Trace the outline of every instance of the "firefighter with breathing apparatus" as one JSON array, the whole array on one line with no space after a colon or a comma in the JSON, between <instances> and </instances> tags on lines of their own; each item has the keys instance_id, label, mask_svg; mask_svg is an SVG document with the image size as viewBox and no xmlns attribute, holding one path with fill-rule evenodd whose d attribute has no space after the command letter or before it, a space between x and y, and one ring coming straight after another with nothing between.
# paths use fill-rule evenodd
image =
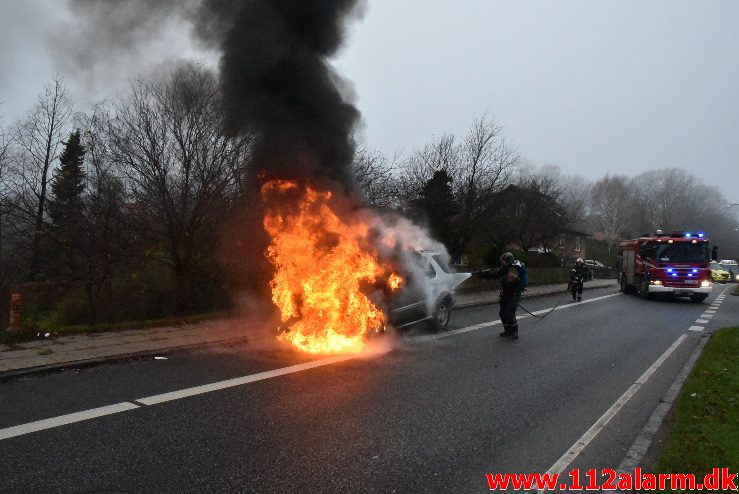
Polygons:
<instances>
[{"instance_id":1,"label":"firefighter with breathing apparatus","mask_svg":"<svg viewBox=\"0 0 739 494\"><path fill-rule=\"evenodd\" d=\"M479 271L474 274L480 277L488 279L492 278L500 279L502 288L500 293L499 302L500 306L499 311L499 315L505 331L500 333L500 337L509 337L512 339L518 339L518 326L515 313L521 298L521 293L525 288L528 281L528 275L524 264L514 258L513 254L509 252L505 252L500 257L500 267L496 269L491 269Z\"/></svg>"},{"instance_id":2,"label":"firefighter with breathing apparatus","mask_svg":"<svg viewBox=\"0 0 739 494\"><path fill-rule=\"evenodd\" d=\"M588 269L582 258L578 258L574 266L570 272L570 276L569 287L572 295L573 301L581 301L582 299L583 284L588 279Z\"/></svg>"}]
</instances>

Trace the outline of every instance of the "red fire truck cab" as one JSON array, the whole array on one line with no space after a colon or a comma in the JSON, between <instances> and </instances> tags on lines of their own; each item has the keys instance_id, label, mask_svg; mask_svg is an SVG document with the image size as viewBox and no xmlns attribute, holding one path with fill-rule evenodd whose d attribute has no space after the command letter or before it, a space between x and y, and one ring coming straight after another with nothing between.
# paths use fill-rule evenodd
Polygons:
<instances>
[{"instance_id":1,"label":"red fire truck cab","mask_svg":"<svg viewBox=\"0 0 739 494\"><path fill-rule=\"evenodd\" d=\"M620 242L618 263L619 279L622 292L627 293L637 292L643 298L648 298L652 295L662 293L672 296L689 296L693 302L701 302L711 293L712 285L710 271L709 240L704 233L676 232L664 234L658 229L656 234Z\"/></svg>"}]
</instances>

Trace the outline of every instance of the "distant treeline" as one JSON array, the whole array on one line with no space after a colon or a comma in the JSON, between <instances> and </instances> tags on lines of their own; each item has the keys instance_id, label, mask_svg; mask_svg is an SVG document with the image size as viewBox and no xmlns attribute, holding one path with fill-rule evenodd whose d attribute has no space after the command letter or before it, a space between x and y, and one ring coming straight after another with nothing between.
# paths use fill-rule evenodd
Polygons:
<instances>
[{"instance_id":1,"label":"distant treeline","mask_svg":"<svg viewBox=\"0 0 739 494\"><path fill-rule=\"evenodd\" d=\"M255 232L238 232L238 218L255 210L244 205L259 202L245 180L253 137L227 132L216 75L199 66L187 65L174 70L161 80L135 80L128 94L113 101L103 101L87 114L75 111L61 79L50 83L23 120L0 126L0 315L6 318L9 294L18 289L26 296L26 326L42 328L74 324L90 325L186 315L228 309L237 293L266 286L266 276L234 276L234 263L249 263L263 254L252 249L229 257L225 243L252 236ZM535 168L527 164L502 136L500 125L486 116L474 120L464 136L444 135L406 156L389 156L358 141L354 163L357 184L369 205L383 211L399 212L425 226L446 246L453 259L469 258L473 264L491 264L504 249L548 251L554 264L562 257L560 238L564 232L588 230L602 234L604 252L612 252L619 239L658 229L699 229L708 232L724 257L737 257L738 224L724 197L695 176L678 169L654 170L632 178L610 174L593 183L578 177L562 175L556 167Z\"/></svg>"}]
</instances>

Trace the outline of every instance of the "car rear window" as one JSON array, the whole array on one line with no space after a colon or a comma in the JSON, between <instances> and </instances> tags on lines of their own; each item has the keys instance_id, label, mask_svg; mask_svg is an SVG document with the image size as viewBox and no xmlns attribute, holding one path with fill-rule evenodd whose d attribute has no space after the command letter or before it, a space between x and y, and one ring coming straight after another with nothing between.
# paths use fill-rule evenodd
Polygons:
<instances>
[{"instance_id":1,"label":"car rear window","mask_svg":"<svg viewBox=\"0 0 739 494\"><path fill-rule=\"evenodd\" d=\"M445 273L453 273L453 271L447 263L443 258L442 256L438 255L432 255L433 258L438 264Z\"/></svg>"}]
</instances>

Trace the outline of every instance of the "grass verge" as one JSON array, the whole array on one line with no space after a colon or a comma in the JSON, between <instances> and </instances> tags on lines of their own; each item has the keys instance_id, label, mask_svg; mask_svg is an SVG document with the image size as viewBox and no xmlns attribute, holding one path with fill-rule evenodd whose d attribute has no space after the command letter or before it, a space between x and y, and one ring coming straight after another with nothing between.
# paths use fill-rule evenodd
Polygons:
<instances>
[{"instance_id":1,"label":"grass verge","mask_svg":"<svg viewBox=\"0 0 739 494\"><path fill-rule=\"evenodd\" d=\"M673 473L695 473L699 481L714 468L726 467L733 473L739 472L739 327L729 327L716 331L711 337L680 394L666 443L658 464L658 472Z\"/></svg>"},{"instance_id":2,"label":"grass verge","mask_svg":"<svg viewBox=\"0 0 739 494\"><path fill-rule=\"evenodd\" d=\"M98 324L94 327L87 325L71 325L54 327L51 331L25 331L18 333L9 333L0 329L0 344L12 345L18 343L40 339L44 339L46 334L55 337L67 335L97 332L107 332L134 329L149 329L153 328L188 324L192 324L212 320L219 319L227 316L227 312L210 312L212 313L199 314L180 317L174 317L136 321L132 321L113 323L108 324L104 323Z\"/></svg>"}]
</instances>

